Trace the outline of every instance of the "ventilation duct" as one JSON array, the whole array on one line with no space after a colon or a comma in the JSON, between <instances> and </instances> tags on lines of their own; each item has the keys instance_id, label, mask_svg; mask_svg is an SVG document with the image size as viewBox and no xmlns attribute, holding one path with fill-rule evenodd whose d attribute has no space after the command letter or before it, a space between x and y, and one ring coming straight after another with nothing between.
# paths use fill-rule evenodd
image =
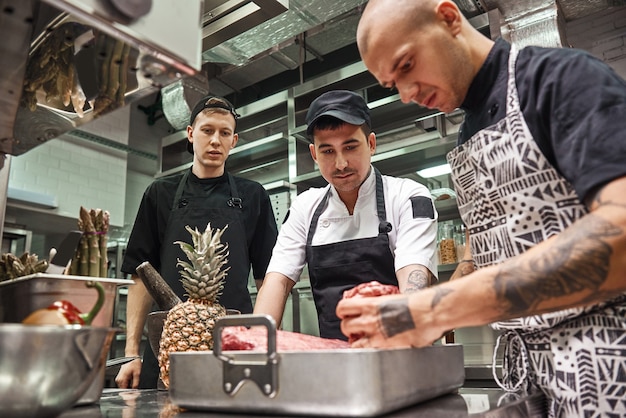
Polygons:
<instances>
[{"instance_id":1,"label":"ventilation duct","mask_svg":"<svg viewBox=\"0 0 626 418\"><path fill-rule=\"evenodd\" d=\"M193 107L198 101L209 93L209 87L207 78L202 73L194 77L187 77L177 81L165 87L161 91L161 100L164 115L172 127L177 130L185 129L189 122L189 118Z\"/></svg>"},{"instance_id":2,"label":"ventilation duct","mask_svg":"<svg viewBox=\"0 0 626 418\"><path fill-rule=\"evenodd\" d=\"M606 0L530 0L526 1L510 0L481 0L489 11L491 31L494 36L499 35L520 47L528 45L535 45L553 47L566 46L565 23L572 21L614 6L623 6L624 1Z\"/></svg>"},{"instance_id":3,"label":"ventilation duct","mask_svg":"<svg viewBox=\"0 0 626 418\"><path fill-rule=\"evenodd\" d=\"M625 6L625 2L622 0L558 0L558 4L565 20L567 22L588 16L588 15L613 7Z\"/></svg>"},{"instance_id":4,"label":"ventilation duct","mask_svg":"<svg viewBox=\"0 0 626 418\"><path fill-rule=\"evenodd\" d=\"M288 10L289 6L289 0L256 0L252 1L248 0L205 0L204 4L203 25L202 33L203 37L203 50L208 50L235 36L240 34Z\"/></svg>"},{"instance_id":5,"label":"ventilation duct","mask_svg":"<svg viewBox=\"0 0 626 418\"><path fill-rule=\"evenodd\" d=\"M289 0L289 10L271 19L266 22L205 51L202 56L205 62L224 63L235 65L242 65L247 63L254 57L296 36L366 3L366 0L345 0L340 2L335 0Z\"/></svg>"},{"instance_id":6,"label":"ventilation duct","mask_svg":"<svg viewBox=\"0 0 626 418\"><path fill-rule=\"evenodd\" d=\"M562 27L562 18L556 4L552 2L551 4L544 5L535 9L528 10L524 13L504 18L501 14L490 12L490 19L494 20L500 25L491 32L501 36L505 39L514 44L519 48L523 48L524 46L535 45L547 47L559 47L563 46L565 37Z\"/></svg>"}]
</instances>

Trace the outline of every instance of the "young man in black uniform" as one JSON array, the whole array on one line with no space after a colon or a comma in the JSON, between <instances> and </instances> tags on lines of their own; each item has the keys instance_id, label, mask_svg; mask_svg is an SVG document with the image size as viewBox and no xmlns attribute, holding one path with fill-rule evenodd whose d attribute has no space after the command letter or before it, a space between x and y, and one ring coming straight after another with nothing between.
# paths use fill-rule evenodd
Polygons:
<instances>
[{"instance_id":1,"label":"young man in black uniform","mask_svg":"<svg viewBox=\"0 0 626 418\"><path fill-rule=\"evenodd\" d=\"M148 260L182 299L184 295L176 260L187 258L175 241L190 242L191 237L185 226L204 230L210 221L212 228L227 228L222 238L229 246L228 268L230 268L220 301L226 308L252 313L252 304L247 285L251 265L257 288L261 285L277 235L277 228L268 194L259 183L234 176L225 171L225 163L230 151L237 143L236 123L239 116L232 105L225 99L210 96L202 99L193 108L187 129L188 149L194 156L191 169L155 180L145 191L131 234L121 270L132 275L136 283L129 288L127 308L127 335L125 356L140 356L139 346L146 317L152 305L152 299L136 274L136 266ZM156 388L158 379L158 363L150 349L144 351L143 363L138 359L123 366L115 379L120 388Z\"/></svg>"}]
</instances>

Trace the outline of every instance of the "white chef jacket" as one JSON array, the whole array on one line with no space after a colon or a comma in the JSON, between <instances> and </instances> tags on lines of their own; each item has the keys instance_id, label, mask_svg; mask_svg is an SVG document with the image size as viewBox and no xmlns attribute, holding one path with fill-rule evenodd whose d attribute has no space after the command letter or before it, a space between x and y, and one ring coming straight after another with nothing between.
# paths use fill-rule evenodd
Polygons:
<instances>
[{"instance_id":1,"label":"white chef jacket","mask_svg":"<svg viewBox=\"0 0 626 418\"><path fill-rule=\"evenodd\" d=\"M332 185L321 188L312 188L298 195L291 205L287 219L280 229L267 272L279 272L297 283L305 265L307 236L314 212L330 187L331 193L327 205L320 216L312 242L313 246L328 244L354 239L374 237L378 235L379 220L377 213L374 169L370 168L370 173L360 188L353 215L350 214ZM396 271L410 264L419 264L425 266L437 277L438 258L436 249L437 229L437 213L433 203L434 219L414 215L411 198L418 196L432 198L428 188L412 180L382 175L387 221L392 224L392 229L389 233L389 243Z\"/></svg>"}]
</instances>

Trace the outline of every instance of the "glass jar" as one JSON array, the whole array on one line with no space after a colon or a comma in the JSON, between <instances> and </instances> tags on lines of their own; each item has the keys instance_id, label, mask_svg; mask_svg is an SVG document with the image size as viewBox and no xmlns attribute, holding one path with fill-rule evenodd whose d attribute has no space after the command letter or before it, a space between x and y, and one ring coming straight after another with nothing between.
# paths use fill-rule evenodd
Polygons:
<instances>
[{"instance_id":1,"label":"glass jar","mask_svg":"<svg viewBox=\"0 0 626 418\"><path fill-rule=\"evenodd\" d=\"M457 257L455 240L454 239L453 226L449 224L442 224L441 227L440 239L439 244L440 264L451 264L457 262Z\"/></svg>"},{"instance_id":2,"label":"glass jar","mask_svg":"<svg viewBox=\"0 0 626 418\"><path fill-rule=\"evenodd\" d=\"M454 237L456 245L456 250L457 262L463 260L465 252L466 245L466 241L465 226L463 225L459 225L455 227Z\"/></svg>"}]
</instances>

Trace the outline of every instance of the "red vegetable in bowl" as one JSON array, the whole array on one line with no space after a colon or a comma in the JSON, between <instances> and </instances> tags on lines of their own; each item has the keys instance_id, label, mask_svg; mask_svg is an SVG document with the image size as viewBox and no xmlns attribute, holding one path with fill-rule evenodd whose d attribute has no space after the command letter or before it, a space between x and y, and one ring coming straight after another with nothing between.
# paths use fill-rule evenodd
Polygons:
<instances>
[{"instance_id":1,"label":"red vegetable in bowl","mask_svg":"<svg viewBox=\"0 0 626 418\"><path fill-rule=\"evenodd\" d=\"M87 281L86 286L97 290L98 294L98 298L92 309L87 313L81 313L79 309L70 302L66 300L60 300L54 302L46 308L36 310L22 321L23 324L40 325L66 325L70 324L85 325L90 325L104 303L105 293L101 283L94 281Z\"/></svg>"}]
</instances>

